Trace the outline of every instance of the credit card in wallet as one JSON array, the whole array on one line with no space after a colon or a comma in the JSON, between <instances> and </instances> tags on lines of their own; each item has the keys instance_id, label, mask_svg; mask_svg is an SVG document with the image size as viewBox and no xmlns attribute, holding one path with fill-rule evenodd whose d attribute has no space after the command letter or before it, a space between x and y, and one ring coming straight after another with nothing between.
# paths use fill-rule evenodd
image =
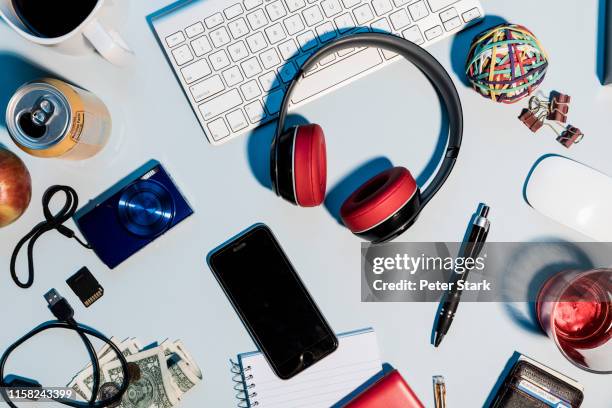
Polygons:
<instances>
[{"instance_id":1,"label":"credit card in wallet","mask_svg":"<svg viewBox=\"0 0 612 408\"><path fill-rule=\"evenodd\" d=\"M583 388L580 384L568 377L540 363L525 356L521 355L513 366L493 399L490 408L579 408L584 398Z\"/></svg>"}]
</instances>

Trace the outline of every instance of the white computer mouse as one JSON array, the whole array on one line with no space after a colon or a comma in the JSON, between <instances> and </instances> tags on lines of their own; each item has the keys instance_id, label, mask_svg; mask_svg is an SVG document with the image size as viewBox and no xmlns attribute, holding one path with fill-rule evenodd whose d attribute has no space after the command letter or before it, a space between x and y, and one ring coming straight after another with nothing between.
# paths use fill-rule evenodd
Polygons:
<instances>
[{"instance_id":1,"label":"white computer mouse","mask_svg":"<svg viewBox=\"0 0 612 408\"><path fill-rule=\"evenodd\" d=\"M525 197L527 201L534 209L552 219L598 241L612 242L612 178L594 169L577 162L561 156L549 156L539 160L534 167L528 178L525 189Z\"/></svg>"}]
</instances>

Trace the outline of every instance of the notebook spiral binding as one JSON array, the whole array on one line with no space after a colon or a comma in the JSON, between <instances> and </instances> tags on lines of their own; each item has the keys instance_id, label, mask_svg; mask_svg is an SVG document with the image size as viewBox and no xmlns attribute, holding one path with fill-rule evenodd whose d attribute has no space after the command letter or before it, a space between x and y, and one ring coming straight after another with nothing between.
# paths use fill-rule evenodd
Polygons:
<instances>
[{"instance_id":1,"label":"notebook spiral binding","mask_svg":"<svg viewBox=\"0 0 612 408\"><path fill-rule=\"evenodd\" d=\"M237 406L240 408L247 408L259 406L259 402L253 399L257 396L257 391L254 391L255 383L251 381L253 379L253 375L248 372L253 368L249 365L242 369L240 364L230 359L230 362L232 366L230 371L233 375L232 380L235 384L234 389L236 392L236 397L239 401Z\"/></svg>"}]
</instances>

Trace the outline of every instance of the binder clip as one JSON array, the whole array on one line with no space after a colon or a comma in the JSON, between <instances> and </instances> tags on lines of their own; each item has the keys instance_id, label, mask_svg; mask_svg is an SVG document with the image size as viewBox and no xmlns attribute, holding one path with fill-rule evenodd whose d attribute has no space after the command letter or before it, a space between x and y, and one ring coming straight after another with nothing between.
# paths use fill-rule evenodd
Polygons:
<instances>
[{"instance_id":1,"label":"binder clip","mask_svg":"<svg viewBox=\"0 0 612 408\"><path fill-rule=\"evenodd\" d=\"M528 104L528 108L523 109L519 118L523 124L527 127L534 133L538 131L545 125L551 128L557 136L556 140L564 146L568 148L581 141L584 135L579 129L571 125L566 125L571 96L554 91L550 93L550 98L546 99L536 96L531 97Z\"/></svg>"}]
</instances>

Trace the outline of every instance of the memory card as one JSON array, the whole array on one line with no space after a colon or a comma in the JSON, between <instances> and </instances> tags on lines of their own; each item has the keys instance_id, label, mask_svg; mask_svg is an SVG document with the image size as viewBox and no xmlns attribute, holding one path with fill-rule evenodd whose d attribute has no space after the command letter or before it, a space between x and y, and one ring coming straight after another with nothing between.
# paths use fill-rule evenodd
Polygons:
<instances>
[{"instance_id":1,"label":"memory card","mask_svg":"<svg viewBox=\"0 0 612 408\"><path fill-rule=\"evenodd\" d=\"M73 291L79 298L87 308L104 295L104 291L103 288L92 274L87 267L83 267L77 272L66 280L66 282Z\"/></svg>"}]
</instances>

